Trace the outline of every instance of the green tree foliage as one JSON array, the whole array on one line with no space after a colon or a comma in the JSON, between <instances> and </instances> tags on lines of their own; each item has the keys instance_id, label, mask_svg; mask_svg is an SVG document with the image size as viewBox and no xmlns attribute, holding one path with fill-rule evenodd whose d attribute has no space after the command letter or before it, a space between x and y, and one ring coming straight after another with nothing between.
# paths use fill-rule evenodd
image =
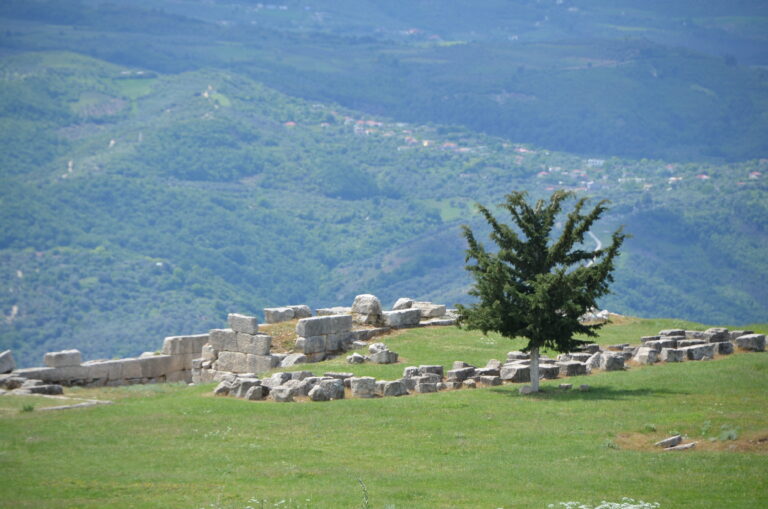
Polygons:
<instances>
[{"instance_id":1,"label":"green tree foliage","mask_svg":"<svg viewBox=\"0 0 768 509\"><path fill-rule=\"evenodd\" d=\"M538 356L540 348L547 347L563 352L571 350L584 342L572 338L575 333L594 337L601 324L583 324L579 319L585 312L597 305L597 299L608 293L615 259L626 236L620 229L613 233L610 247L587 251L579 247L593 224L607 210L605 201L601 201L587 214L582 213L587 202L586 198L579 199L568 215L558 238L553 239L553 232L564 201L574 195L565 191L555 191L548 201L538 200L533 206L527 202L525 191L509 193L502 207L510 213L516 229L499 222L489 209L478 205L478 209L492 228L490 238L499 247L496 253L487 251L468 226L464 226L464 235L468 243L467 256L467 269L476 281L469 293L480 300L469 307L458 305L459 323L466 328L497 332L508 338L523 337L529 340L525 350L532 352L531 377L533 390L538 392Z\"/></svg>"}]
</instances>

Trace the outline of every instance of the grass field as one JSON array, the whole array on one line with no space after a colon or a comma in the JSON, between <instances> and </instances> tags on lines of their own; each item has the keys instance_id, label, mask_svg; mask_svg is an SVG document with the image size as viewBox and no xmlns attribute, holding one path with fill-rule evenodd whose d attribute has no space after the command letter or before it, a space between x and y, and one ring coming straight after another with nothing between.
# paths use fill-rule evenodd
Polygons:
<instances>
[{"instance_id":1,"label":"grass field","mask_svg":"<svg viewBox=\"0 0 768 509\"><path fill-rule=\"evenodd\" d=\"M519 396L516 385L384 399L282 404L212 397L212 386L161 385L67 390L71 396L113 400L115 404L79 410L46 412L24 410L13 397L0 398L0 507L241 508L249 507L370 508L537 508L572 500L592 505L625 497L659 503L661 507L755 508L768 506L765 471L768 467L768 354L744 354L709 361L644 367L568 380L592 385L590 392L560 391L556 387L563 380L543 382L544 393L534 396ZM417 329L385 337L385 342L405 359L399 365L353 367L338 360L309 366L316 373L338 369L385 378L398 378L405 364L466 362L481 364L521 345L515 342L450 328ZM600 343L632 342L659 329L688 324L666 320L630 320L605 328ZM698 442L696 450L677 453L656 451L651 444L677 431ZM367 486L367 505L359 480Z\"/></svg>"}]
</instances>

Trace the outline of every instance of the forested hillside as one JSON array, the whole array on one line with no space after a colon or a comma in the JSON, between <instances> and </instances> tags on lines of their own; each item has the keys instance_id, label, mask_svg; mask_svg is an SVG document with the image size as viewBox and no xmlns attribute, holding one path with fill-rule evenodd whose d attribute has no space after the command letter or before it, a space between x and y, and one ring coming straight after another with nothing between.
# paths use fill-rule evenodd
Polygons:
<instances>
[{"instance_id":1,"label":"forested hillside","mask_svg":"<svg viewBox=\"0 0 768 509\"><path fill-rule=\"evenodd\" d=\"M376 293L387 306L401 295L453 304L467 299L460 223L482 228L472 203L497 204L508 190L523 189L538 197L560 187L612 203L612 212L596 233L604 238L621 223L633 235L621 259L613 294L601 304L614 311L645 316L672 316L715 324L740 324L767 320L768 250L765 142L765 80L760 71L647 41L628 39L625 44L658 51L685 76L685 95L628 73L616 82L588 64L597 48L620 51L600 41L575 44L590 56L578 74L616 94L616 106L595 102L609 117L624 107L644 117L642 123L687 110L675 128L648 127L659 150L653 151L629 123L620 131L598 120L592 127L567 109L585 107L577 92L591 88L551 77L572 72L540 63L549 50L565 66L558 44L531 43L527 50L503 42L498 34L459 44L445 44L451 28L436 40L414 40L396 30L397 18L381 35L361 36L353 14L347 32L335 24L317 28L297 26L291 9L247 13L273 16L260 24L215 23L216 15L236 3L168 2L166 11L133 5L34 1L2 3L0 10L5 29L0 35L0 304L0 349L11 348L22 365L38 363L43 352L77 346L87 358L133 355L159 346L164 335L201 332L223 325L227 312L257 313L265 306L306 303L314 307L349 303L357 293ZM567 108L557 114L557 101L526 98L520 87L499 94L491 74L511 72L508 65L499 65L489 47L544 65L530 84L538 94L559 94ZM468 102L461 119L431 100L475 94L473 86L494 96L495 109ZM578 154L552 150L563 144L535 145L536 122L565 133ZM503 122L520 122L520 132L491 129L486 113ZM620 73L648 63L629 56L626 63L605 68ZM607 143L610 137L623 142L599 150L588 143ZM458 74L450 69L470 61L473 66ZM734 130L717 131L727 115ZM739 111L729 100L751 100ZM722 81L715 92L703 79ZM712 112L699 97L724 109ZM650 108L655 98L664 98L662 107ZM537 74L526 66L519 78Z\"/></svg>"}]
</instances>

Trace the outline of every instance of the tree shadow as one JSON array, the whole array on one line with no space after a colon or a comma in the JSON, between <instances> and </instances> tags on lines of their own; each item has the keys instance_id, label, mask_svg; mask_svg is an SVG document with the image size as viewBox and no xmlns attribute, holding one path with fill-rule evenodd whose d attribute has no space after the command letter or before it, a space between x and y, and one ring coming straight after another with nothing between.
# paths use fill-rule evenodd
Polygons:
<instances>
[{"instance_id":1,"label":"tree shadow","mask_svg":"<svg viewBox=\"0 0 768 509\"><path fill-rule=\"evenodd\" d=\"M649 397L659 397L671 395L688 395L690 392L660 388L619 389L608 386L590 386L589 390L583 391L578 389L578 385L568 390L561 389L555 386L542 386L538 393L522 395L517 391L525 384L514 384L490 389L491 392L509 397L539 400L560 400L564 401L575 400L622 400Z\"/></svg>"}]
</instances>

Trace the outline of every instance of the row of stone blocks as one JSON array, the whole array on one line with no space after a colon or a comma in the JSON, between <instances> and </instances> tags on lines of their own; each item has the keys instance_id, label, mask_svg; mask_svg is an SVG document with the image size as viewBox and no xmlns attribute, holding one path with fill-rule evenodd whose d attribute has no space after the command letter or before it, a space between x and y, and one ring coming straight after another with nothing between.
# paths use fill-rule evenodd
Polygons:
<instances>
[{"instance_id":1,"label":"row of stone blocks","mask_svg":"<svg viewBox=\"0 0 768 509\"><path fill-rule=\"evenodd\" d=\"M192 381L192 360L200 357L203 345L208 342L208 334L201 335L165 337L161 354L146 353L137 358L128 358L109 360L96 360L83 362L81 353L77 350L68 350L46 353L44 357L44 367L25 368L13 371L12 375L29 379L37 379L49 384L58 384L66 386L111 386L143 383Z\"/></svg>"}]
</instances>

